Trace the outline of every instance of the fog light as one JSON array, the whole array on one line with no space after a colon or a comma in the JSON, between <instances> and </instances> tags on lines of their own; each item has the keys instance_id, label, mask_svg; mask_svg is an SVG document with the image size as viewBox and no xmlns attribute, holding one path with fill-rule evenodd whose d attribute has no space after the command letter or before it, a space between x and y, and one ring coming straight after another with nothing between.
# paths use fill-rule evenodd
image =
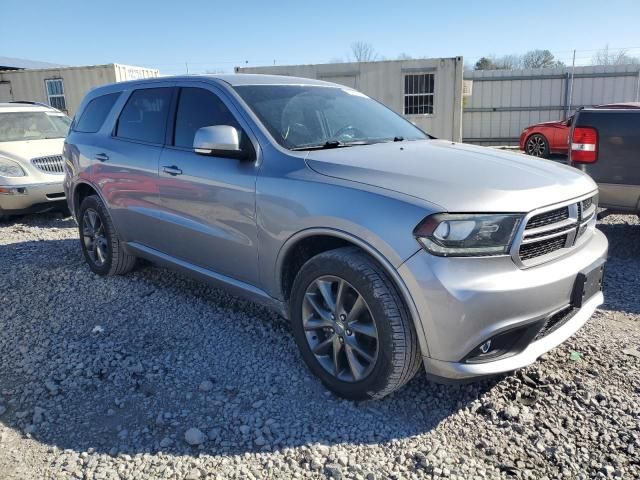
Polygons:
<instances>
[{"instance_id":1,"label":"fog light","mask_svg":"<svg viewBox=\"0 0 640 480\"><path fill-rule=\"evenodd\" d=\"M23 195L27 194L27 189L24 187L16 187L0 186L0 194L9 195Z\"/></svg>"},{"instance_id":2,"label":"fog light","mask_svg":"<svg viewBox=\"0 0 640 480\"><path fill-rule=\"evenodd\" d=\"M492 341L490 340L487 341L481 345L480 345L479 349L482 354L486 354L491 348Z\"/></svg>"}]
</instances>

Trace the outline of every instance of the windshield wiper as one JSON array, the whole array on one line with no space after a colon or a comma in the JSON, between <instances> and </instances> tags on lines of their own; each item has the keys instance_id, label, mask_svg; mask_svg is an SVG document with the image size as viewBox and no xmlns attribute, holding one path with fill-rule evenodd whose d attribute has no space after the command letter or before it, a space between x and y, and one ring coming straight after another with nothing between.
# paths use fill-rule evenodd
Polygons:
<instances>
[{"instance_id":1,"label":"windshield wiper","mask_svg":"<svg viewBox=\"0 0 640 480\"><path fill-rule=\"evenodd\" d=\"M313 150L326 149L337 148L350 147L360 145L369 145L376 142L364 141L342 142L335 140L329 140L322 144L303 145L291 148L291 150L297 151L300 150Z\"/></svg>"},{"instance_id":2,"label":"windshield wiper","mask_svg":"<svg viewBox=\"0 0 640 480\"><path fill-rule=\"evenodd\" d=\"M291 150L297 151L298 150L314 150L321 149L338 148L344 146L349 146L337 140L329 140L322 144L318 144L304 145L291 148Z\"/></svg>"}]
</instances>

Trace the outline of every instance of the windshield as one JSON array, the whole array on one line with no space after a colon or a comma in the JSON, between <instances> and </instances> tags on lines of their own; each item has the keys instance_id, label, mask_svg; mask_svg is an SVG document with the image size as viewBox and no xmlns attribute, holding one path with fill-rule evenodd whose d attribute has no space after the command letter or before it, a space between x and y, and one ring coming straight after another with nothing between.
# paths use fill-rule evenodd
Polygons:
<instances>
[{"instance_id":1,"label":"windshield","mask_svg":"<svg viewBox=\"0 0 640 480\"><path fill-rule=\"evenodd\" d=\"M383 142L387 141L418 140L429 138L426 134L409 122L383 105L356 91L345 88L301 85L251 85L234 88L259 118L276 140L287 149L324 148Z\"/></svg>"},{"instance_id":2,"label":"windshield","mask_svg":"<svg viewBox=\"0 0 640 480\"><path fill-rule=\"evenodd\" d=\"M54 112L41 112L10 112L0 113L0 142L35 140L55 138L64 138L67 134L71 120L68 117L62 114Z\"/></svg>"}]
</instances>

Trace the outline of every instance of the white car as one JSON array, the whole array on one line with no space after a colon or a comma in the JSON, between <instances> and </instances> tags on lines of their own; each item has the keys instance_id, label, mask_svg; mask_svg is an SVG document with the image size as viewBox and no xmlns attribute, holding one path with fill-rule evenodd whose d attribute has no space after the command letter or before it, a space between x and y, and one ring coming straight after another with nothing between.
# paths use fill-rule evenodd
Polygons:
<instances>
[{"instance_id":1,"label":"white car","mask_svg":"<svg viewBox=\"0 0 640 480\"><path fill-rule=\"evenodd\" d=\"M46 105L29 102L17 102L15 103L0 103L0 218L12 215L41 212L66 206L63 185L64 176L62 155L63 145L71 120L63 113Z\"/></svg>"}]
</instances>

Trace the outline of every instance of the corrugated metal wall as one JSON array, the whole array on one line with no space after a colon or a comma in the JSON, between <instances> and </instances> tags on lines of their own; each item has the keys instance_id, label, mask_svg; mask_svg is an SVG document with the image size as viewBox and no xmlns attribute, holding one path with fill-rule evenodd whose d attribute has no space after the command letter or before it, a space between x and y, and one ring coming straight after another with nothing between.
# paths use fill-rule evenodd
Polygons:
<instances>
[{"instance_id":1,"label":"corrugated metal wall","mask_svg":"<svg viewBox=\"0 0 640 480\"><path fill-rule=\"evenodd\" d=\"M535 69L511 71L502 70L465 72L464 79L473 81L472 95L464 99L463 130L463 141L487 145L508 144L517 144L521 131L529 125L541 122L568 118L579 106L591 106L600 104L640 100L640 67L636 65L622 65L620 66L602 66L576 67L573 76L573 94L571 94L571 68Z\"/></svg>"},{"instance_id":2,"label":"corrugated metal wall","mask_svg":"<svg viewBox=\"0 0 640 480\"><path fill-rule=\"evenodd\" d=\"M405 115L408 119L426 131L438 137L460 141L461 137L462 105L462 57L449 58L351 63L259 67L236 67L237 73L257 73L296 76L334 82L357 89L386 105L398 113L403 114L404 104L404 76L409 74L434 72L435 76L434 99L434 113L427 115Z\"/></svg>"},{"instance_id":3,"label":"corrugated metal wall","mask_svg":"<svg viewBox=\"0 0 640 480\"><path fill-rule=\"evenodd\" d=\"M81 67L73 67L11 71L0 72L0 84L10 87L2 90L9 92L10 98L2 98L0 101L22 100L49 103L45 83L45 79L63 79L65 98L68 115L73 116L84 96L90 89L100 85L128 79L127 75L131 69L135 69L137 75L141 71L148 76L158 77L158 70L157 70L111 64Z\"/></svg>"}]
</instances>

